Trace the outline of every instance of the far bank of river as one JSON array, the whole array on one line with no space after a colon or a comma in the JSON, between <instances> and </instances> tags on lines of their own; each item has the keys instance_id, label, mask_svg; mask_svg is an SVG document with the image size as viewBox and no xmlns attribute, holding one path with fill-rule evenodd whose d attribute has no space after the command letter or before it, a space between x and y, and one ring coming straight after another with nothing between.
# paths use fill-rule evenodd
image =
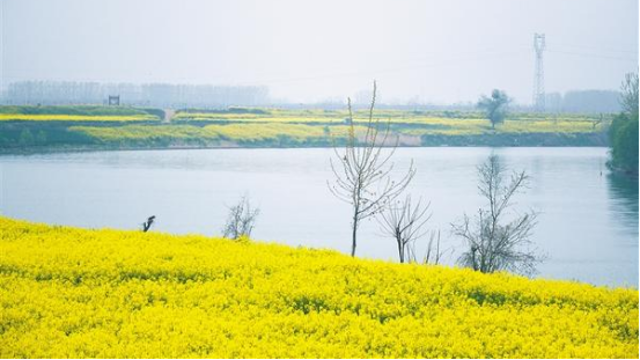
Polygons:
<instances>
[{"instance_id":1,"label":"far bank of river","mask_svg":"<svg viewBox=\"0 0 640 360\"><path fill-rule=\"evenodd\" d=\"M301 141L285 136L257 141L240 141L213 139L182 139L167 137L161 137L142 140L123 140L105 142L81 137L77 138L73 136L64 141L34 143L30 145L0 146L0 155L18 155L100 151L160 150L209 149L226 149L241 148L264 149L276 148L280 149L295 148L324 148L333 146L331 138L315 138ZM413 136L401 135L399 142L399 147L558 147L609 147L608 137L601 133L497 133L495 134L463 135L431 135Z\"/></svg>"}]
</instances>

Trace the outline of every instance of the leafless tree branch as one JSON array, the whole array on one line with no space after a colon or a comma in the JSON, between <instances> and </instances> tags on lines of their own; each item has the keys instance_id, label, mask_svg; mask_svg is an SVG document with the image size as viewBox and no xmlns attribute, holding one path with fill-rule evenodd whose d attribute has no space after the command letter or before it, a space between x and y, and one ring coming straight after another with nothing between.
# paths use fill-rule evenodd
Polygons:
<instances>
[{"instance_id":1,"label":"leafless tree branch","mask_svg":"<svg viewBox=\"0 0 640 360\"><path fill-rule=\"evenodd\" d=\"M412 206L411 197L407 196L403 201L398 201L387 206L376 218L384 234L392 238L396 241L399 258L400 263L408 262L415 258L413 251L414 250L413 243L418 239L425 235L422 229L432 215L427 214L430 204L423 207L420 200Z\"/></svg>"},{"instance_id":2,"label":"leafless tree branch","mask_svg":"<svg viewBox=\"0 0 640 360\"><path fill-rule=\"evenodd\" d=\"M329 189L334 196L342 201L349 203L352 207L352 244L351 255L355 257L357 242L357 230L361 221L378 213L400 195L416 173L412 161L405 175L397 181L392 179L391 174L394 164L389 161L397 149L398 139L389 147L390 125L390 119L381 124L380 119L374 117L377 87L374 81L372 100L369 109L365 130L363 134L357 133L354 123L353 112L350 99L348 99L347 138L342 152L334 143L335 160L331 159L331 167L335 180L328 183Z\"/></svg>"},{"instance_id":3,"label":"leafless tree branch","mask_svg":"<svg viewBox=\"0 0 640 360\"><path fill-rule=\"evenodd\" d=\"M229 207L229 212L227 220L223 230L223 237L231 239L238 239L244 236L249 237L255 225L255 222L260 212L260 209L252 209L249 199L244 195L236 205Z\"/></svg>"},{"instance_id":4,"label":"leafless tree branch","mask_svg":"<svg viewBox=\"0 0 640 360\"><path fill-rule=\"evenodd\" d=\"M479 183L478 189L480 193L488 202L488 208L480 209L472 221L465 213L463 220L457 224L452 224L453 234L463 238L468 248L457 261L462 265L486 273L505 270L526 275L535 274L536 266L544 257L536 252L530 239L532 231L536 224L537 213L533 210L505 224L505 210L513 204L512 196L527 186L528 176L523 172L512 174L509 182L504 184L504 168L500 163L497 156L491 155L486 162L478 167Z\"/></svg>"}]
</instances>

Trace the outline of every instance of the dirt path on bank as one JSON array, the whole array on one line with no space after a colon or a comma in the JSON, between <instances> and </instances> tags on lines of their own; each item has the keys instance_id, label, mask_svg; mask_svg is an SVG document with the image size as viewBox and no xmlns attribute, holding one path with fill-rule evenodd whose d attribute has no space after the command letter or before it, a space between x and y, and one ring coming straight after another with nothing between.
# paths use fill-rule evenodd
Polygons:
<instances>
[{"instance_id":1,"label":"dirt path on bank","mask_svg":"<svg viewBox=\"0 0 640 360\"><path fill-rule=\"evenodd\" d=\"M171 109L165 109L164 111L165 115L163 121L163 123L170 123L171 121L171 120L175 114L175 110Z\"/></svg>"}]
</instances>

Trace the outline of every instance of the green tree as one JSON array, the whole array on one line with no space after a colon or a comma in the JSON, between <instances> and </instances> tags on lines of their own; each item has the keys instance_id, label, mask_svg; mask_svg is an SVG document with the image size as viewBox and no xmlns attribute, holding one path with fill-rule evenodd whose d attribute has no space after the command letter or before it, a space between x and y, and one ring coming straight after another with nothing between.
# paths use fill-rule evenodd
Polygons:
<instances>
[{"instance_id":1,"label":"green tree","mask_svg":"<svg viewBox=\"0 0 640 360\"><path fill-rule=\"evenodd\" d=\"M638 73L632 73L626 75L621 88L621 104L624 111L615 117L609 130L609 134L611 143L611 159L608 164L610 168L638 176L638 163L639 159L638 152L639 141L638 90Z\"/></svg>"},{"instance_id":2,"label":"green tree","mask_svg":"<svg viewBox=\"0 0 640 360\"><path fill-rule=\"evenodd\" d=\"M502 123L506 117L508 105L511 101L505 92L494 88L490 97L483 95L478 102L477 107L481 109L485 112L485 116L491 121L492 129L495 129L495 126Z\"/></svg>"}]
</instances>

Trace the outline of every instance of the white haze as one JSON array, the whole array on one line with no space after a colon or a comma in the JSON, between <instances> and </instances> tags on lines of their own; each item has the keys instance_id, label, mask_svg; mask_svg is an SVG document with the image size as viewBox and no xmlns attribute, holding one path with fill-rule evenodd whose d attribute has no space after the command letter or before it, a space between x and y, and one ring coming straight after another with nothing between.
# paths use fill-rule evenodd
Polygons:
<instances>
[{"instance_id":1,"label":"white haze","mask_svg":"<svg viewBox=\"0 0 640 360\"><path fill-rule=\"evenodd\" d=\"M298 102L342 99L369 87L372 80L377 78L384 102L407 102L450 103L472 101L493 88L503 88L520 103L530 103L533 79L532 37L535 32L546 33L548 50L545 54L546 92L580 89L618 89L624 74L638 69L638 2L634 0L458 0L418 1L324 0L320 1L272 0L267 1L69 0L1 0L1 45L0 64L1 86L13 81L42 80L150 83L154 82L229 85L267 85L273 97Z\"/></svg>"}]
</instances>

